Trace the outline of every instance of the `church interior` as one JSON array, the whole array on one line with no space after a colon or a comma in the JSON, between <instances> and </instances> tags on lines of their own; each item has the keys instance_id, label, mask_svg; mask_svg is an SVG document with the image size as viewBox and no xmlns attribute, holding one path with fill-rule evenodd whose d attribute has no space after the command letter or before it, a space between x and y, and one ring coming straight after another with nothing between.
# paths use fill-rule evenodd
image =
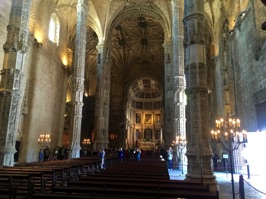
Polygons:
<instances>
[{"instance_id":1,"label":"church interior","mask_svg":"<svg viewBox=\"0 0 266 199\"><path fill-rule=\"evenodd\" d=\"M185 155L187 163L187 178L192 179L203 178L211 184L217 183L213 174L212 157L215 152L221 157L224 151L218 144L210 142L218 135L210 133L213 128L219 127L216 118L238 118L236 126L248 132L260 132L266 129L266 24L266 9L264 0L78 0L1 0L0 11L0 58L0 166L13 166L17 163L38 161L38 151L44 144L49 146L52 151L59 145L70 149L69 158L80 158L80 152L85 146L93 151L109 148L122 149L140 148L144 151L152 151L177 145L181 138L186 148L180 156ZM244 161L238 158L239 165Z\"/></svg>"}]
</instances>

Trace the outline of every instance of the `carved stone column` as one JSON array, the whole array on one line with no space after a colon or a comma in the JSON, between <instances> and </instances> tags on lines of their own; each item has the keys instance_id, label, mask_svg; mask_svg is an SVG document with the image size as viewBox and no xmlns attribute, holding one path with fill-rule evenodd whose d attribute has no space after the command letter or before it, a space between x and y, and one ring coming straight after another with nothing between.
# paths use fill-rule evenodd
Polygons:
<instances>
[{"instance_id":1,"label":"carved stone column","mask_svg":"<svg viewBox=\"0 0 266 199\"><path fill-rule=\"evenodd\" d=\"M80 158L80 139L81 129L82 111L83 103L84 85L85 63L86 41L87 24L88 4L88 0L78 0L77 9L77 19L76 36L73 67L74 69L73 79L72 108L72 116L73 118L71 122L72 131L72 135L70 136L71 150L71 158Z\"/></svg>"},{"instance_id":2,"label":"carved stone column","mask_svg":"<svg viewBox=\"0 0 266 199\"><path fill-rule=\"evenodd\" d=\"M111 67L109 61L109 53L110 49L104 44L102 43L97 46L98 51L97 72L97 88L96 109L96 126L95 135L94 146L94 150L99 150L104 149L108 147L108 135L109 115L110 93L110 85Z\"/></svg>"},{"instance_id":3,"label":"carved stone column","mask_svg":"<svg viewBox=\"0 0 266 199\"><path fill-rule=\"evenodd\" d=\"M175 91L174 95L175 115L174 114L175 122L175 127L174 131L175 135L179 134L183 136L187 135L186 134L185 130L185 87L184 64L184 49L183 45L184 35L182 19L183 19L183 15L184 1L182 0L172 0L172 7L173 19L172 32L173 38L172 36L173 48L173 66L175 78Z\"/></svg>"},{"instance_id":4,"label":"carved stone column","mask_svg":"<svg viewBox=\"0 0 266 199\"><path fill-rule=\"evenodd\" d=\"M163 45L164 49L165 59L164 57L165 75L165 96L164 125L164 138L163 136L164 141L164 145L167 149L170 146L175 136L174 131L175 130L174 125L175 125L174 116L175 115L173 110L175 110L174 101L173 97L175 92L175 88L174 84L175 80L173 68L172 51L172 42L170 37L167 41L165 41Z\"/></svg>"},{"instance_id":5,"label":"carved stone column","mask_svg":"<svg viewBox=\"0 0 266 199\"><path fill-rule=\"evenodd\" d=\"M172 140L175 140L176 135L186 136L185 121L185 87L184 64L184 54L183 39L184 41L183 20L182 22L183 16L184 4L183 0L172 0L172 32L173 54L173 73L175 78L174 81L174 110L174 127L173 136ZM183 158L183 153L184 155L185 150L181 150L177 147L174 148L176 156L176 160ZM183 160L181 162L183 165Z\"/></svg>"},{"instance_id":6,"label":"carved stone column","mask_svg":"<svg viewBox=\"0 0 266 199\"><path fill-rule=\"evenodd\" d=\"M19 120L20 107L22 93L21 92L22 76L23 66L25 54L28 48L28 36L29 16L31 0L13 0L11 9L10 14L9 24L7 28L8 33L6 42L3 47L5 54L3 66L1 73L2 76L0 86L0 165L7 166L14 166L14 155L16 152L15 145Z\"/></svg>"},{"instance_id":7,"label":"carved stone column","mask_svg":"<svg viewBox=\"0 0 266 199\"><path fill-rule=\"evenodd\" d=\"M188 179L195 179L202 180L203 183L207 184L211 184L212 191L217 191L217 183L213 174L211 158L212 158L212 153L209 141L209 134L207 122L207 68L206 55L211 52L207 51L207 50L211 42L209 41L211 37L209 31L207 20L204 15L204 3L200 0L185 0L185 15L184 19L185 31L185 55L187 86L186 92L188 97L187 106L187 134L188 142L186 155L188 159L188 171L186 177Z\"/></svg>"}]
</instances>

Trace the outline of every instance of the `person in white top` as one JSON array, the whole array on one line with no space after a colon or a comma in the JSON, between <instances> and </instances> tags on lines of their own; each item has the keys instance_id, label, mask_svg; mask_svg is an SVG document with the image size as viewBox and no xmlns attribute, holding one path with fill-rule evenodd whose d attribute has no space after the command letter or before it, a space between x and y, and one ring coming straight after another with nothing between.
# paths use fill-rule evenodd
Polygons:
<instances>
[{"instance_id":1,"label":"person in white top","mask_svg":"<svg viewBox=\"0 0 266 199\"><path fill-rule=\"evenodd\" d=\"M168 154L168 169L171 170L172 170L173 166L173 151L171 147L169 147Z\"/></svg>"}]
</instances>

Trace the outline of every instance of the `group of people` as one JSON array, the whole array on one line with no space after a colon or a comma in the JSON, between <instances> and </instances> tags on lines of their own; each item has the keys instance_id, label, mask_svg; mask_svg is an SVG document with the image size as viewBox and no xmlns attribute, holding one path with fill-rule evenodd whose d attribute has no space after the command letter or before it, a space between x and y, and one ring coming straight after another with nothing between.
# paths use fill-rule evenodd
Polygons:
<instances>
[{"instance_id":1,"label":"group of people","mask_svg":"<svg viewBox=\"0 0 266 199\"><path fill-rule=\"evenodd\" d=\"M61 147L57 146L54 150L53 156L53 160L60 160L67 159L68 157L69 150L68 147L64 147L64 146Z\"/></svg>"},{"instance_id":2,"label":"group of people","mask_svg":"<svg viewBox=\"0 0 266 199\"><path fill-rule=\"evenodd\" d=\"M120 162L123 162L126 156L127 156L126 154L127 150L126 152L122 147L115 151L112 151L107 149L103 149L98 151L98 156L100 157L101 163L101 169L105 169L106 167L106 156L107 158L109 154L113 154L111 155L117 154L117 156ZM130 150L130 158L131 160L134 159L137 161L140 161L141 157L141 155L142 151L137 148L134 150Z\"/></svg>"},{"instance_id":3,"label":"group of people","mask_svg":"<svg viewBox=\"0 0 266 199\"><path fill-rule=\"evenodd\" d=\"M43 149L40 149L39 152L39 159L40 163L42 161L48 161L50 156L50 150L48 146L44 146L46 147L43 147Z\"/></svg>"},{"instance_id":4,"label":"group of people","mask_svg":"<svg viewBox=\"0 0 266 199\"><path fill-rule=\"evenodd\" d=\"M69 150L67 149L69 148L62 146L64 147L61 147L57 146L54 150L52 154L51 153L50 148L47 146L44 147L39 150L39 156L38 158L41 163L41 161L58 160L67 159Z\"/></svg>"},{"instance_id":5,"label":"group of people","mask_svg":"<svg viewBox=\"0 0 266 199\"><path fill-rule=\"evenodd\" d=\"M169 171L170 170L174 169L173 168L173 151L172 147L168 147L170 148L166 151L164 152L162 152L162 154L167 161ZM217 154L215 153L212 158L213 167L214 171L217 171L218 169L218 164L219 158ZM227 156L224 152L222 155L223 156L221 160L221 161L223 165L224 172L228 173L227 168Z\"/></svg>"},{"instance_id":6,"label":"group of people","mask_svg":"<svg viewBox=\"0 0 266 199\"><path fill-rule=\"evenodd\" d=\"M67 147L61 147L57 146L54 150L52 156L49 148L50 147L46 146L39 150L39 161L47 161L51 159L54 160L58 160L67 159L69 151ZM163 158L167 160L168 169L171 170L173 169L173 160L174 156L173 155L173 151L172 147L168 147L170 149L166 150L161 149L160 153L163 157ZM108 150L102 149L102 150L98 152L98 154L101 160L101 168L104 169L106 168L106 163L105 165L106 160L106 156L110 153L112 153ZM137 148L129 151L131 160L134 159L137 161L140 161L142 151ZM117 154L120 162L123 162L126 155L125 152L122 147L118 150ZM213 165L214 171L217 171L219 156L215 153L212 158ZM224 171L227 172L227 160L224 156L224 153L223 155L222 161L223 165ZM83 153L83 156L87 156L87 153Z\"/></svg>"}]
</instances>

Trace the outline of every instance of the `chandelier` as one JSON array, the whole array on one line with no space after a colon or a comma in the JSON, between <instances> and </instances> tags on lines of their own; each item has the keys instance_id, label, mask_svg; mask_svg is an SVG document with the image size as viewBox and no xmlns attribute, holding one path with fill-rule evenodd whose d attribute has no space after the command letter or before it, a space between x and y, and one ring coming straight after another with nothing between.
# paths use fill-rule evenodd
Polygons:
<instances>
[{"instance_id":1,"label":"chandelier","mask_svg":"<svg viewBox=\"0 0 266 199\"><path fill-rule=\"evenodd\" d=\"M45 145L49 144L51 141L50 134L41 134L37 140L38 142L38 144Z\"/></svg>"},{"instance_id":2,"label":"chandelier","mask_svg":"<svg viewBox=\"0 0 266 199\"><path fill-rule=\"evenodd\" d=\"M240 123L240 119L236 118L235 119L229 118L224 118L226 119L221 118L221 119L215 121L216 123L216 128L215 130L211 130L212 141L215 142L222 144L225 150L226 148L224 144L225 143L235 143L234 148L237 149L239 145L243 143L247 143L247 136L246 131L242 130L241 132Z\"/></svg>"},{"instance_id":3,"label":"chandelier","mask_svg":"<svg viewBox=\"0 0 266 199\"><path fill-rule=\"evenodd\" d=\"M221 145L223 149L229 153L230 163L231 182L232 184L232 193L233 199L235 199L234 183L233 168L233 151L238 150L239 145L242 144L247 143L247 136L246 131L242 130L241 132L240 123L240 119L236 118L232 118L226 117L225 119L223 118L220 119L215 121L216 125L216 126L215 130L211 130L212 143L213 142L215 142Z\"/></svg>"}]
</instances>

